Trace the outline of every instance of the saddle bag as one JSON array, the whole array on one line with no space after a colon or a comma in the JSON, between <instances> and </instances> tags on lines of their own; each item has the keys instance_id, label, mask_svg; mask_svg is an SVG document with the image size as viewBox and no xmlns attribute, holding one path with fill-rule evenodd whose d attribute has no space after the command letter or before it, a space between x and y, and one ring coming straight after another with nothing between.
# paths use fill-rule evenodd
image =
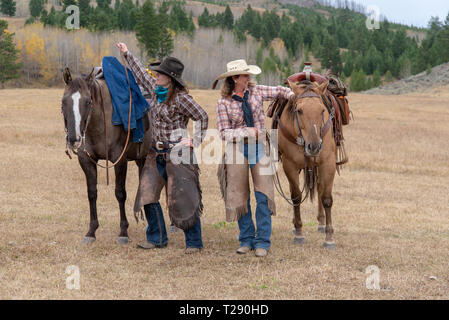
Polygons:
<instances>
[{"instance_id":1,"label":"saddle bag","mask_svg":"<svg viewBox=\"0 0 449 320\"><path fill-rule=\"evenodd\" d=\"M341 120L343 125L348 125L350 120L350 116L351 110L350 112L348 101L346 97L342 96L335 96L336 99L340 110Z\"/></svg>"},{"instance_id":2,"label":"saddle bag","mask_svg":"<svg viewBox=\"0 0 449 320\"><path fill-rule=\"evenodd\" d=\"M350 121L350 116L351 112L349 106L347 98L346 99L347 93L347 89L344 83L336 76L328 72L327 77L329 82L328 86L328 90L333 94L337 101L341 117L341 121L343 125L348 125Z\"/></svg>"}]
</instances>

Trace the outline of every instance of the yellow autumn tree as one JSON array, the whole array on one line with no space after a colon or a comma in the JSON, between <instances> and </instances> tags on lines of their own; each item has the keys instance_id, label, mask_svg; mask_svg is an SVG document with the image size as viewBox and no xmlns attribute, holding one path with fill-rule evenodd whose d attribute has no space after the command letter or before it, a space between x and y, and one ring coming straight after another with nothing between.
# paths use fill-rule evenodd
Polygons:
<instances>
[{"instance_id":1,"label":"yellow autumn tree","mask_svg":"<svg viewBox=\"0 0 449 320\"><path fill-rule=\"evenodd\" d=\"M54 84L56 76L57 76L58 68L57 62L59 57L58 49L55 42L52 42L46 49L46 54L44 63L41 67L41 71L40 72L43 77L43 81L48 85L50 85Z\"/></svg>"},{"instance_id":2,"label":"yellow autumn tree","mask_svg":"<svg viewBox=\"0 0 449 320\"><path fill-rule=\"evenodd\" d=\"M26 57L28 68L29 76L33 78L39 78L41 70L44 66L47 60L44 48L45 44L43 39L36 33L32 33L27 36L24 43Z\"/></svg>"}]
</instances>

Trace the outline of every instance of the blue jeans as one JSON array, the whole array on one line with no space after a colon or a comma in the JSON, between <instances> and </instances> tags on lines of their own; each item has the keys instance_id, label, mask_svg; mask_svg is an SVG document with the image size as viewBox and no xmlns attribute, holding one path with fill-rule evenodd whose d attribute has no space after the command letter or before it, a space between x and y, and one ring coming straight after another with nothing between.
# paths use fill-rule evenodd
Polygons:
<instances>
[{"instance_id":1,"label":"blue jeans","mask_svg":"<svg viewBox=\"0 0 449 320\"><path fill-rule=\"evenodd\" d=\"M269 249L271 245L271 213L268 206L268 199L263 193L255 192L257 204L255 216L256 216L256 225L257 229L255 229L252 217L250 203L250 199L248 199L248 213L238 220L238 224L240 232L239 237L240 245L248 247L252 249L259 248Z\"/></svg>"},{"instance_id":2,"label":"blue jeans","mask_svg":"<svg viewBox=\"0 0 449 320\"><path fill-rule=\"evenodd\" d=\"M269 209L267 196L260 192L255 192L255 195L257 204L255 216L256 216L256 224L257 230L255 229L252 217L250 203L250 199L248 199L248 213L241 218L238 222L240 232L239 239L241 246L245 246L252 249L259 248L269 249L271 245L270 236L271 238L271 212ZM258 163L260 159L264 157L265 153L263 144L258 143L256 144L243 144L243 153L248 162L251 169Z\"/></svg>"},{"instance_id":3,"label":"blue jeans","mask_svg":"<svg viewBox=\"0 0 449 320\"><path fill-rule=\"evenodd\" d=\"M265 153L264 147L263 144L259 143L248 144L244 143L246 144L242 144L242 151L249 164L251 169L258 163L260 159L264 157Z\"/></svg>"},{"instance_id":4,"label":"blue jeans","mask_svg":"<svg viewBox=\"0 0 449 320\"><path fill-rule=\"evenodd\" d=\"M146 233L147 241L156 245L157 246L163 246L167 245L168 240L163 212L159 202L145 205L144 207L145 213L148 223L148 227ZM201 223L199 219L196 225L189 229L184 231L185 234L186 248L203 248L201 229ZM158 156L156 158L157 168L160 175L167 181L166 161L162 154L169 150L165 149L160 151Z\"/></svg>"},{"instance_id":5,"label":"blue jeans","mask_svg":"<svg viewBox=\"0 0 449 320\"><path fill-rule=\"evenodd\" d=\"M148 204L144 206L146 218L148 223L148 226L146 232L147 241L159 247L166 246L168 241L167 232L162 209L159 202L157 203ZM185 236L186 248L203 248L202 238L201 231L201 223L198 219L198 223L191 228L184 231Z\"/></svg>"}]
</instances>

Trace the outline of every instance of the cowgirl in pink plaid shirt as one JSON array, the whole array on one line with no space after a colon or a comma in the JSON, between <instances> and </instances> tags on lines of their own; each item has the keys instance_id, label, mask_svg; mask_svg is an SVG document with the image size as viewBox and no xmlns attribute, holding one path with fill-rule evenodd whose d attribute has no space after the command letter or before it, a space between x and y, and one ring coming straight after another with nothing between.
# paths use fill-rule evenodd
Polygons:
<instances>
[{"instance_id":1,"label":"cowgirl in pink plaid shirt","mask_svg":"<svg viewBox=\"0 0 449 320\"><path fill-rule=\"evenodd\" d=\"M264 118L263 102L281 97L288 99L295 95L289 88L278 86L274 87L270 86L257 85L250 81L250 75L256 75L261 73L260 67L249 65L243 60L238 60L227 63L227 72L220 75L214 83L213 88L215 88L218 81L224 79L221 91L221 97L218 101L217 110L217 125L221 138L227 142L226 152L218 173L221 186L222 195L225 201L227 221L238 220L240 246L237 250L237 254L246 254L251 250L255 250L255 256L262 257L267 255L271 245L271 215L275 215L273 175L265 172L270 165L269 152L266 141ZM248 169L250 169L253 180L257 205L255 213L256 219L256 228L252 219L250 204L249 178ZM240 163L236 161L238 154L242 155Z\"/></svg>"}]
</instances>

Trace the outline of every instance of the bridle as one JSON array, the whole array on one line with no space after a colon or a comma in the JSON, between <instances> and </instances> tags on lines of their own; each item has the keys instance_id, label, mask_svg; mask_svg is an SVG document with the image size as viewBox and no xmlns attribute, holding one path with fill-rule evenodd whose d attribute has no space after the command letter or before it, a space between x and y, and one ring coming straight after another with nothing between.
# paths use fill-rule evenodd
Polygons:
<instances>
[{"instance_id":1,"label":"bridle","mask_svg":"<svg viewBox=\"0 0 449 320\"><path fill-rule=\"evenodd\" d=\"M302 111L295 108L293 112L294 117L293 122L298 134L295 138L282 126L279 113L276 114L276 119L282 134L288 141L297 145L303 149L306 160L306 164L312 160L313 157L313 162L312 166L306 166L306 173L313 176L317 169L316 164L316 156L311 157L306 155L306 143L302 133L298 119L300 118ZM335 116L335 112L332 104L325 95L320 95L311 91L307 91L302 94L289 101L294 105L291 106L296 106L298 100L306 98L317 98L321 99L329 113L329 117L325 124L324 119L324 110L321 115L322 119L320 130L320 152L322 147L322 142L332 124L333 119ZM288 198L282 188L277 171L275 171L275 182L274 184L279 194L291 205L295 207L300 206L307 198L311 189L307 187L307 192L301 200L301 196L294 198ZM304 193L305 185L302 191L300 189L300 195ZM314 129L317 131L316 124ZM294 203L299 200L301 201L298 203Z\"/></svg>"},{"instance_id":2,"label":"bridle","mask_svg":"<svg viewBox=\"0 0 449 320\"><path fill-rule=\"evenodd\" d=\"M83 146L83 150L86 154L89 160L97 166L106 169L107 185L109 185L109 173L108 169L116 166L121 160L127 149L129 142L131 127L132 101L132 95L128 73L125 62L123 54L121 52L120 56L124 67L128 85L129 91L129 110L128 125L127 136L124 148L117 160L110 166L109 165L108 134L106 119L106 112L105 107L103 101L103 97L100 90L101 106L102 104L104 122L105 134L105 143L106 167L100 164L92 158L86 148L85 137L88 126L94 106L98 104L95 98L95 93L94 95L92 86L90 93L89 110L87 118L85 127L81 136L81 142L80 147ZM66 148L65 152L71 160L70 150L68 145L67 132L67 127L65 127L66 135ZM76 150L71 149L74 154L78 155L79 148Z\"/></svg>"},{"instance_id":3,"label":"bridle","mask_svg":"<svg viewBox=\"0 0 449 320\"><path fill-rule=\"evenodd\" d=\"M322 142L332 124L333 119L335 116L334 110L331 103L327 99L324 95L320 95L314 92L308 91L294 98L296 99L289 102L296 105L299 100L306 98L317 98L321 99L323 103L326 107L329 112L329 117L325 124L324 119L324 111L321 115L322 119L320 130L320 151L322 147ZM302 114L302 111L296 109L293 111L294 115L294 125L298 133L296 137L293 137L283 126L280 120L280 116L281 115L277 114L277 121L281 130L281 133L291 142L305 149L306 142L304 138L300 127L299 120ZM318 131L316 125L315 126L315 130Z\"/></svg>"}]
</instances>

